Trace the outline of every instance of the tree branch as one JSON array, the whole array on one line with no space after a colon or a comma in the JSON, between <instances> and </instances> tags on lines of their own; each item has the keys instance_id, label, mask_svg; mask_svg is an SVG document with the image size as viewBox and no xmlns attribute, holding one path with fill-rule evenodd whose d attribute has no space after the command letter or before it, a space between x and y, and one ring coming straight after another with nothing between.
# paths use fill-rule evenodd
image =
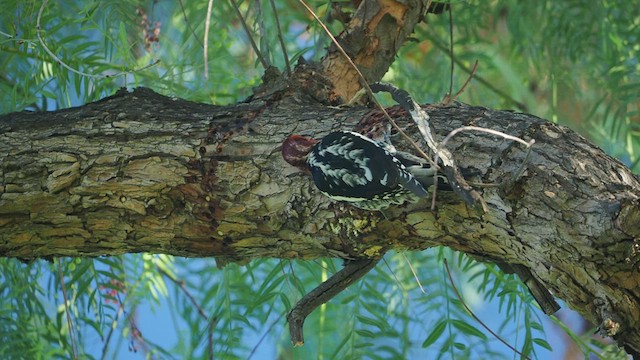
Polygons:
<instances>
[{"instance_id":1,"label":"tree branch","mask_svg":"<svg viewBox=\"0 0 640 360\"><path fill-rule=\"evenodd\" d=\"M307 294L299 301L295 305L287 316L287 320L289 324L290 334L291 340L294 346L300 346L304 344L303 329L304 321L309 314L319 306L327 302L368 273L379 262L379 258L374 259L361 259L350 261L343 268L313 290Z\"/></svg>"},{"instance_id":2,"label":"tree branch","mask_svg":"<svg viewBox=\"0 0 640 360\"><path fill-rule=\"evenodd\" d=\"M284 98L281 91L292 91L291 86L237 106L217 107L162 96L145 89L121 93L85 106L48 113L16 113L0 116L0 256L28 259L56 256L101 256L143 251L184 256L218 256L234 261L265 257L291 258L338 257L348 259L376 256L389 249L421 250L441 244L485 260L526 266L541 283L632 352L640 348L640 232L637 226L640 212L640 182L626 167L566 128L529 115L467 106L428 109L436 135L441 136L460 126L483 126L536 142L523 175L510 189L490 188L480 189L490 211L486 215L468 208L456 196L440 193L437 212L430 211L429 201L385 210L386 217L330 201L315 189L308 176L287 165L280 156L279 145L291 132L319 137L336 128L353 129L357 123L381 121L378 111L362 108L337 109L314 104L306 94ZM517 171L526 152L514 143L467 131L451 139L447 145L460 167L478 174L472 182L501 183ZM418 133L404 111L393 107L389 112L408 134ZM409 147L394 140L396 147L403 152Z\"/></svg>"}]
</instances>

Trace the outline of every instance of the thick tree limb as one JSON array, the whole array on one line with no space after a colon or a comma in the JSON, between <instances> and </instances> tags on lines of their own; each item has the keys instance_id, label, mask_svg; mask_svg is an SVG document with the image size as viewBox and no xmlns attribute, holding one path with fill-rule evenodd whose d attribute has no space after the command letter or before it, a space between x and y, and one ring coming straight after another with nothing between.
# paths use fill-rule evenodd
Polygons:
<instances>
[{"instance_id":1,"label":"thick tree limb","mask_svg":"<svg viewBox=\"0 0 640 360\"><path fill-rule=\"evenodd\" d=\"M28 259L56 256L96 256L145 251L183 256L215 256L245 261L256 257L309 258L324 256L348 258L372 257L391 249L421 250L443 244L482 259L526 266L547 287L632 352L640 350L640 182L628 169L573 132L532 116L477 107L428 108L433 127L440 136L459 126L476 125L498 130L536 142L525 172L512 189L480 189L489 207L488 215L473 211L456 198L440 194L437 212L430 212L428 202L388 210L385 217L331 202L317 192L308 177L285 163L280 156L279 145L288 134L297 133L318 137L336 128L351 129L360 120L380 119L376 112L365 108L340 110L304 103L300 97L278 102L259 100L228 107L217 107L164 97L142 88L132 93L123 92L87 106L50 113L17 113L0 116L0 256ZM519 167L525 151L515 144L482 134L464 133L451 140L447 146L461 167L475 169L480 175L471 181L500 184ZM415 130L399 111L392 111L410 134Z\"/></svg>"}]
</instances>

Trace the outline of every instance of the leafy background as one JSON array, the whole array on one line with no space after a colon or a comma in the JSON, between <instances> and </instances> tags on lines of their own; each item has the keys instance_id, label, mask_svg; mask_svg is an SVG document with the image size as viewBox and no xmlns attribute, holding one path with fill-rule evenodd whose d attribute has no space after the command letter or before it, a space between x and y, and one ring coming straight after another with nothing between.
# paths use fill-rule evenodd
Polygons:
<instances>
[{"instance_id":1,"label":"leafy background","mask_svg":"<svg viewBox=\"0 0 640 360\"><path fill-rule=\"evenodd\" d=\"M456 285L468 306L507 342L532 358L563 358L576 350L579 357L624 358L623 354L607 341L593 337L594 328L566 309L548 320L534 304L526 289L511 276L442 247L418 253L389 253L378 267L350 289L311 315L307 321L305 347L291 349L284 316L292 304L342 265L332 258L306 262L271 259L256 260L245 266L230 265L218 270L213 259L183 259L163 255L139 254L93 259L57 259L24 264L14 259L0 259L0 353L3 358L209 358L348 359L371 358L513 358L518 357L466 313L452 286ZM0 112L53 110L77 106L111 95L120 87L146 86L164 94L212 104L230 104L247 98L264 71L231 1L204 2L188 1L55 1L43 2L4 0L0 20ZM531 113L575 129L637 172L640 168L639 62L640 8L624 0L600 1L577 0L565 1L470 0L453 2L454 92L466 81L474 61L479 60L479 70L459 100L472 104ZM448 92L450 79L449 15L428 16L402 50L385 79L411 92L420 102L437 102ZM329 39L296 0L278 0L274 3L290 59L320 60ZM279 43L274 10L269 1L239 2L238 7L266 61L284 70L285 62ZM351 3L311 1L311 5L325 21L338 4L348 13ZM40 34L49 51L72 68L93 76L78 75L59 63L45 50L36 30L40 10ZM343 29L339 20L328 24L335 35ZM448 258L453 283L444 268L443 261ZM210 26L205 43L207 18Z\"/></svg>"}]
</instances>

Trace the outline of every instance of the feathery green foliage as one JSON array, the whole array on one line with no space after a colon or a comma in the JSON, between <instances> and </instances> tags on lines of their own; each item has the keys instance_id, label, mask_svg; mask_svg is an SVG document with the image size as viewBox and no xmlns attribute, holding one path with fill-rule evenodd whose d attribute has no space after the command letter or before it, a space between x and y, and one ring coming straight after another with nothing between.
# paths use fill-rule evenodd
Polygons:
<instances>
[{"instance_id":1,"label":"feathery green foliage","mask_svg":"<svg viewBox=\"0 0 640 360\"><path fill-rule=\"evenodd\" d=\"M494 331L527 356L544 359L551 348L544 331L552 331L524 287L513 277L442 247L421 253L391 253L371 274L307 318L307 344L302 348L291 349L284 317L294 302L341 266L338 260L303 262L257 260L246 266L230 265L218 271L210 260L181 259L149 254L93 259L60 259L24 264L12 259L0 259L0 352L3 358L68 358L73 351L80 358L119 358L122 354L138 352L140 358L208 358L211 350L217 359L244 359L257 350L275 358L360 359L421 358L514 358L513 354L468 315L443 269L443 259L448 258L455 284L471 309L482 314ZM0 21L0 112L53 110L80 105L112 94L120 87L148 86L159 92L201 102L230 104L248 97L263 71L230 2L213 2L212 13L207 15L207 2L75 1L49 1L42 13L40 28L45 45L67 66L93 76L82 76L57 63L44 49L36 33L37 16L43 2L5 0ZM464 83L475 60L480 61L477 74L460 99L468 103L530 112L576 129L634 169L640 171L639 46L640 9L623 0L591 1L561 1L472 0L452 3L454 24L455 90ZM415 41L407 44L385 78L423 101L439 101L449 89L448 16L432 16L414 32ZM296 2L275 1L289 57L319 60L329 39ZM255 40L268 62L284 69L273 11L268 1L237 2ZM619 350L573 332L553 317L585 354L596 354L602 358L624 357ZM331 4L315 0L311 4L325 20ZM204 38L207 17L211 19L205 57ZM343 26L336 20L328 25L337 34ZM410 267L416 270L423 293ZM111 76L124 71L127 76Z\"/></svg>"}]
</instances>

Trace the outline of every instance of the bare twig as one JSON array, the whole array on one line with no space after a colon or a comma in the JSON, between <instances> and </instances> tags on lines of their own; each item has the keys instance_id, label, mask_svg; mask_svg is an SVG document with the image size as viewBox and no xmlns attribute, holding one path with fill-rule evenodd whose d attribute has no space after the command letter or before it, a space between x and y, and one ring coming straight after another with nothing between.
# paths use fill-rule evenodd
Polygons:
<instances>
[{"instance_id":1,"label":"bare twig","mask_svg":"<svg viewBox=\"0 0 640 360\"><path fill-rule=\"evenodd\" d=\"M129 336L131 337L130 348L135 352L137 352L137 347L133 347L139 344L142 348L143 354L150 354L150 348L142 334L142 332L136 322L135 316L137 308L133 307L131 312L124 312L127 321L131 330ZM121 296L119 292L116 296L119 302L124 303L123 298L122 300ZM150 358L149 356L145 356L145 358Z\"/></svg>"},{"instance_id":2,"label":"bare twig","mask_svg":"<svg viewBox=\"0 0 640 360\"><path fill-rule=\"evenodd\" d=\"M465 126L452 130L443 140L440 145L440 147L445 147L447 142L454 136L460 132L469 131L474 131L483 132L491 134L502 137L508 140L519 142L527 147L527 152L517 171L513 174L511 182L518 180L517 179L521 176L523 172L530 155L535 140L533 139L528 142L518 137L512 136L496 130L473 126Z\"/></svg>"},{"instance_id":3,"label":"bare twig","mask_svg":"<svg viewBox=\"0 0 640 360\"><path fill-rule=\"evenodd\" d=\"M260 345L276 324L280 322L286 311L279 315L278 318L274 320L261 337L252 350L246 360L250 360Z\"/></svg>"},{"instance_id":4,"label":"bare twig","mask_svg":"<svg viewBox=\"0 0 640 360\"><path fill-rule=\"evenodd\" d=\"M188 290L185 285L184 282L177 279L160 267L156 267L157 271L167 278L172 282L178 286L187 297L195 308L196 308L200 316L208 321L208 317L201 306L198 304L193 296Z\"/></svg>"},{"instance_id":5,"label":"bare twig","mask_svg":"<svg viewBox=\"0 0 640 360\"><path fill-rule=\"evenodd\" d=\"M263 56L254 40L247 24L244 18L241 13L237 3L235 0L230 0L231 3L246 33L252 47L263 67L266 69L270 66L267 60Z\"/></svg>"},{"instance_id":6,"label":"bare twig","mask_svg":"<svg viewBox=\"0 0 640 360\"><path fill-rule=\"evenodd\" d=\"M516 180L522 173L526 164L526 160L528 160L532 145L536 142L533 138L529 143L524 140L514 136L509 135L499 131L480 127L472 126L465 126L453 130L448 134L438 146L439 150L435 152L435 157L434 161L438 162L438 156L443 153L440 151L445 147L447 143L452 137L461 132L468 131L476 131L483 132L499 136L509 140L516 141L525 145L528 151L523 162L520 166L518 170L514 175L512 182ZM479 197L480 202L485 213L488 211L486 203Z\"/></svg>"},{"instance_id":7,"label":"bare twig","mask_svg":"<svg viewBox=\"0 0 640 360\"><path fill-rule=\"evenodd\" d=\"M490 90L514 105L518 109L526 112L527 108L526 104L516 100L504 91L496 87L494 84L480 76L476 75L474 77L477 81ZM440 41L437 37L433 36L428 36L427 33L427 37L435 47L442 51L448 55L448 50L447 46ZM453 59L458 67L471 75L472 70L468 67L461 61L458 59Z\"/></svg>"},{"instance_id":8,"label":"bare twig","mask_svg":"<svg viewBox=\"0 0 640 360\"><path fill-rule=\"evenodd\" d=\"M262 53L264 59L270 64L270 61L272 58L270 54L270 47L267 45L265 40L267 31L265 30L264 21L264 14L262 9L262 5L261 1L254 1L252 8L248 7L247 11L244 18L249 19L249 13L251 10L254 20L254 27L257 27L259 42L259 47Z\"/></svg>"},{"instance_id":9,"label":"bare twig","mask_svg":"<svg viewBox=\"0 0 640 360\"><path fill-rule=\"evenodd\" d=\"M109 346L111 338L113 334L113 333L117 327L117 323L120 317L124 312L124 303L120 301L118 303L118 309L109 329L109 331L103 345L101 358L102 360L106 359L107 353L109 349Z\"/></svg>"},{"instance_id":10,"label":"bare twig","mask_svg":"<svg viewBox=\"0 0 640 360\"><path fill-rule=\"evenodd\" d=\"M456 62L454 50L454 35L453 33L454 29L453 24L452 7L450 6L448 7L449 21L449 32L450 38L449 42L450 70L450 84L449 91L446 97L445 104L446 106L456 100L464 91L474 76L478 66L478 61L476 60L474 65L471 71L469 76L460 90L453 96L454 70Z\"/></svg>"},{"instance_id":11,"label":"bare twig","mask_svg":"<svg viewBox=\"0 0 640 360\"><path fill-rule=\"evenodd\" d=\"M68 70L79 75L91 78L108 78L120 76L125 75L129 73L141 71L157 64L161 61L157 60L152 63L137 69L119 72L114 74L104 75L99 75L91 74L84 72L78 70L70 66L64 62L57 56L51 51L44 41L41 34L41 20L43 12L48 0L44 0L38 12L36 23L36 34L41 45L47 54L51 57L59 64Z\"/></svg>"},{"instance_id":12,"label":"bare twig","mask_svg":"<svg viewBox=\"0 0 640 360\"><path fill-rule=\"evenodd\" d=\"M483 132L491 134L502 137L509 140L516 141L528 147L532 146L536 142L533 139L529 142L527 142L521 138L506 134L502 132L495 130L481 127L471 126L465 126L453 130L446 136L440 144L441 148L447 145L446 144L452 137L461 132L470 131L476 131Z\"/></svg>"},{"instance_id":13,"label":"bare twig","mask_svg":"<svg viewBox=\"0 0 640 360\"><path fill-rule=\"evenodd\" d=\"M186 12L184 5L183 0L179 0L179 2L183 16L185 22L189 30L200 45L204 49L204 45L195 32L195 31L191 25L191 23L187 17ZM208 25L206 25L205 28L205 35L208 31ZM210 15L210 12L208 12L207 15L207 21ZM206 75L206 70L205 73Z\"/></svg>"},{"instance_id":14,"label":"bare twig","mask_svg":"<svg viewBox=\"0 0 640 360\"><path fill-rule=\"evenodd\" d=\"M426 292L422 285L416 272L410 261L404 253L402 253L402 257L403 256L413 275L415 280L419 287L422 293L426 294Z\"/></svg>"},{"instance_id":15,"label":"bare twig","mask_svg":"<svg viewBox=\"0 0 640 360\"><path fill-rule=\"evenodd\" d=\"M465 82L459 91L449 100L453 101L456 101L461 94L466 90L466 88L470 82L474 77L478 67L478 61L476 60L470 74Z\"/></svg>"},{"instance_id":16,"label":"bare twig","mask_svg":"<svg viewBox=\"0 0 640 360\"><path fill-rule=\"evenodd\" d=\"M447 260L443 259L447 274L449 278L452 287L457 297L460 301L464 308L467 313L471 316L485 329L497 339L504 344L510 349L525 359L530 360L530 358L526 356L516 349L511 345L503 339L480 320L466 304L461 295L455 284L449 268Z\"/></svg>"},{"instance_id":17,"label":"bare twig","mask_svg":"<svg viewBox=\"0 0 640 360\"><path fill-rule=\"evenodd\" d=\"M433 183L437 190L438 178L437 170L441 168L435 164L442 160L443 170L453 190L469 204L475 204L479 203L485 213L489 210L486 203L478 193L469 186L457 167L451 154L448 150L440 147L433 136L430 126L430 118L427 112L422 109L411 97L408 92L386 83L377 83L370 85L374 91L387 91L398 104L409 113L430 150L434 155L434 159L426 158L432 165L434 170L434 178ZM436 195L438 191L433 191L431 208L435 210Z\"/></svg>"},{"instance_id":18,"label":"bare twig","mask_svg":"<svg viewBox=\"0 0 640 360\"><path fill-rule=\"evenodd\" d=\"M119 294L126 293L126 287L129 286L134 288L138 285L127 285L126 279L123 276L123 280L111 278L110 284L114 286L119 290L113 290L114 293L106 295L112 297L106 301L112 300L119 305L116 314L116 315L112 322L108 333L103 345L101 359L105 359L108 353L110 341L114 332L117 328L117 324L121 316L124 314L131 330L130 335L132 339L130 346L134 346L134 340L141 345L144 352L148 354L150 352L149 347L146 343L142 333L136 323L133 315L135 312L135 307L130 314L125 310L126 300L130 296L127 294L123 297ZM140 280L135 283L139 284Z\"/></svg>"},{"instance_id":19,"label":"bare twig","mask_svg":"<svg viewBox=\"0 0 640 360\"><path fill-rule=\"evenodd\" d=\"M207 12L205 20L204 44L203 49L204 73L205 79L208 79L208 40L212 10L213 4L213 0L208 0ZM247 33L250 39L252 37Z\"/></svg>"},{"instance_id":20,"label":"bare twig","mask_svg":"<svg viewBox=\"0 0 640 360\"><path fill-rule=\"evenodd\" d=\"M285 62L287 74L289 77L291 74L291 67L284 40L277 10L275 4L274 0L269 0L273 11L276 24L278 32L278 37L283 54Z\"/></svg>"},{"instance_id":21,"label":"bare twig","mask_svg":"<svg viewBox=\"0 0 640 360\"><path fill-rule=\"evenodd\" d=\"M102 354L100 358L102 360L106 359L108 352L110 348L110 341L114 333L117 328L117 324L120 318L124 311L124 304L118 300L118 308L116 312L115 316L111 322L106 338L103 338ZM93 275L96 282L97 288L101 288L102 286L99 279L100 275L96 273L95 265L93 268ZM112 300L106 297L112 294L105 294L100 297L105 298L106 302Z\"/></svg>"},{"instance_id":22,"label":"bare twig","mask_svg":"<svg viewBox=\"0 0 640 360\"><path fill-rule=\"evenodd\" d=\"M383 256L382 260L385 265L393 277L399 288L404 292L406 291L402 283L398 277L384 257Z\"/></svg>"},{"instance_id":23,"label":"bare twig","mask_svg":"<svg viewBox=\"0 0 640 360\"><path fill-rule=\"evenodd\" d=\"M209 359L213 359L214 355L213 350L213 327L218 320L214 317L210 318L205 312L201 305L196 301L194 297L189 291L186 286L184 282L177 279L160 267L156 266L157 271L167 278L179 287L192 304L197 310L200 317L204 319L207 323L208 343L207 350L208 348Z\"/></svg>"},{"instance_id":24,"label":"bare twig","mask_svg":"<svg viewBox=\"0 0 640 360\"><path fill-rule=\"evenodd\" d=\"M407 91L398 88L392 84L380 82L376 82L370 86L371 91L376 93L382 91L388 92L397 103L410 114L417 126L428 146L433 151L437 150L436 142L428 128L429 126L428 122L429 118L428 114L422 110L418 104L411 98ZM429 162L434 169L438 169L438 165L420 148L411 139L411 144L419 150L420 150L420 155ZM394 126L395 122L390 120Z\"/></svg>"},{"instance_id":25,"label":"bare twig","mask_svg":"<svg viewBox=\"0 0 640 360\"><path fill-rule=\"evenodd\" d=\"M450 5L448 10L449 18L449 24L450 46L449 50L450 52L450 85L449 90L445 104L449 104L452 100L453 87L454 77L454 48L453 50L454 45L453 24L452 10Z\"/></svg>"},{"instance_id":26,"label":"bare twig","mask_svg":"<svg viewBox=\"0 0 640 360\"><path fill-rule=\"evenodd\" d=\"M69 338L72 358L77 360L76 342L74 336L74 329L71 317L69 306L69 301L67 293L64 279L64 275L62 269L61 260L60 258L56 258L59 279L61 286L61 290L63 295L65 312L67 323L69 330Z\"/></svg>"},{"instance_id":27,"label":"bare twig","mask_svg":"<svg viewBox=\"0 0 640 360\"><path fill-rule=\"evenodd\" d=\"M284 280L288 288L290 293L293 293L293 286L290 282L284 267L283 262L281 259L279 263L281 271L284 278ZM293 269L291 265L291 263L289 260L288 264L290 268L291 272L293 272Z\"/></svg>"},{"instance_id":28,"label":"bare twig","mask_svg":"<svg viewBox=\"0 0 640 360\"><path fill-rule=\"evenodd\" d=\"M514 173L511 178L511 183L515 183L520 177L523 174L530 157L535 140L532 139L530 142L524 157L519 167Z\"/></svg>"}]
</instances>

